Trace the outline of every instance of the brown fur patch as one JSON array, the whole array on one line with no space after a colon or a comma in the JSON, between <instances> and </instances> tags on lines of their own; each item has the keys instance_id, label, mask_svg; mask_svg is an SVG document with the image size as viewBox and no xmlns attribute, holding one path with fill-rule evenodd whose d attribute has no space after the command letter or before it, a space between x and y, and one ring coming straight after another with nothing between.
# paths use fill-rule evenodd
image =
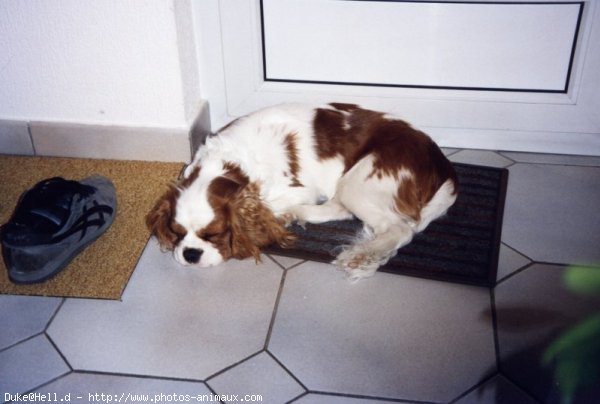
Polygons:
<instances>
[{"instance_id":1,"label":"brown fur patch","mask_svg":"<svg viewBox=\"0 0 600 404\"><path fill-rule=\"evenodd\" d=\"M287 245L293 240L293 236L286 230L284 224L275 217L272 212L262 201L260 197L260 186L256 183L252 183L236 164L225 163L226 173L222 176L215 178L209 186L209 203L214 210L215 216L214 220L197 234L198 236L214 244L224 259L235 258L240 259L254 257L256 261L260 261L260 249L273 243L277 243L283 246Z\"/></svg>"},{"instance_id":2,"label":"brown fur patch","mask_svg":"<svg viewBox=\"0 0 600 404\"><path fill-rule=\"evenodd\" d=\"M288 159L288 164L290 172L291 178L291 187L303 187L303 184L300 182L298 177L300 169L298 150L296 136L298 136L294 133L291 133L285 136L284 143L286 152Z\"/></svg>"},{"instance_id":3,"label":"brown fur patch","mask_svg":"<svg viewBox=\"0 0 600 404\"><path fill-rule=\"evenodd\" d=\"M381 178L385 175L400 179L400 170L406 170L412 174L412 178L402 178L396 197L396 203L398 210L416 220L420 219L420 211L445 181L449 179L453 181L457 192L457 178L453 167L438 147L426 134L413 128L402 120L385 118L383 113L363 109L353 104L330 104L334 109L317 109L314 121L314 126L317 154L321 160L341 156L344 160L346 172L366 155L373 155L373 171L370 175Z\"/></svg>"},{"instance_id":4,"label":"brown fur patch","mask_svg":"<svg viewBox=\"0 0 600 404\"><path fill-rule=\"evenodd\" d=\"M380 121L383 114L376 112L362 109L350 104L333 104L342 106L342 110L317 109L313 124L316 138L317 154L320 159L334 158L339 155L344 158L346 171L350 169L354 164L368 153L368 143L373 136L374 125Z\"/></svg>"},{"instance_id":5,"label":"brown fur patch","mask_svg":"<svg viewBox=\"0 0 600 404\"><path fill-rule=\"evenodd\" d=\"M274 243L276 243L284 247L289 245L294 241L294 236L288 232L283 223L275 217L270 209L264 204L260 198L259 186L255 183L251 183L232 201L230 223L232 235L232 257L240 259L252 256L257 262L260 261L260 249Z\"/></svg>"},{"instance_id":6,"label":"brown fur patch","mask_svg":"<svg viewBox=\"0 0 600 404\"><path fill-rule=\"evenodd\" d=\"M182 226L175 222L176 206L176 202L181 190L189 187L198 176L200 171L200 167L195 167L189 177L183 179L176 184L170 184L167 191L158 199L151 211L147 214L145 219L147 227L150 231L157 239L161 247L168 250L172 250L177 244L187 233L186 229Z\"/></svg>"}]
</instances>

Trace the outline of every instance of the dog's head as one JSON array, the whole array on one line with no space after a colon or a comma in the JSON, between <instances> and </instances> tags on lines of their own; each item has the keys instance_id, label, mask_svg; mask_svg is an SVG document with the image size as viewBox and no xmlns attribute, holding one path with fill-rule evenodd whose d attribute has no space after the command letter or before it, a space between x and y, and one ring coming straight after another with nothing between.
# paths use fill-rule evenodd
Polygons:
<instances>
[{"instance_id":1,"label":"dog's head","mask_svg":"<svg viewBox=\"0 0 600 404\"><path fill-rule=\"evenodd\" d=\"M275 242L283 246L292 242L293 236L286 230L284 225L260 199L260 185L250 181L238 166L226 162L217 170L196 166L188 169L185 176L176 184L170 186L168 190L156 203L146 217L146 225L164 249L172 250L177 261L184 265L197 264L202 267L213 266L231 258L242 259L253 256L256 261L260 261L260 249Z\"/></svg>"}]
</instances>

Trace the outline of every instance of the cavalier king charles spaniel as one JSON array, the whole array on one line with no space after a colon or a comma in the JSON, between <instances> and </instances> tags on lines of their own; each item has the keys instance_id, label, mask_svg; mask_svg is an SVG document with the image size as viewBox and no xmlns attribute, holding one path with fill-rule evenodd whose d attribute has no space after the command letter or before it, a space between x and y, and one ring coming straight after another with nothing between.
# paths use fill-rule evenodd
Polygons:
<instances>
[{"instance_id":1,"label":"cavalier king charles spaniel","mask_svg":"<svg viewBox=\"0 0 600 404\"><path fill-rule=\"evenodd\" d=\"M456 200L458 186L456 172L437 145L425 134L413 128L406 122L351 104L332 103L319 108L293 104L270 107L235 120L208 138L196 153L192 162L184 170L181 177L157 202L146 218L147 226L163 248L172 251L176 260L183 265L213 266L231 258L241 259L252 257L259 262L261 248L276 242L283 247L293 245L294 237L287 227L290 223L319 223L356 217L364 223L364 234L338 255L334 262L353 279L368 277L395 255L397 250L411 241L415 233L423 231L430 222L444 214Z\"/></svg>"}]
</instances>

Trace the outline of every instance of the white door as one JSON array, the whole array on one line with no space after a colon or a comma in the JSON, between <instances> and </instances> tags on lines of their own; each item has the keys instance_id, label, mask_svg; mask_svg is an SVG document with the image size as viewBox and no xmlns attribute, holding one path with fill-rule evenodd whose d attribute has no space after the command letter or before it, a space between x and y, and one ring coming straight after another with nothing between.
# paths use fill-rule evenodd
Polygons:
<instances>
[{"instance_id":1,"label":"white door","mask_svg":"<svg viewBox=\"0 0 600 404\"><path fill-rule=\"evenodd\" d=\"M428 133L442 146L453 147L600 155L600 7L593 1L461 1L277 0L197 0L194 6L204 97L209 100L213 127L217 128L233 118L278 102L350 102L396 115Z\"/></svg>"}]
</instances>

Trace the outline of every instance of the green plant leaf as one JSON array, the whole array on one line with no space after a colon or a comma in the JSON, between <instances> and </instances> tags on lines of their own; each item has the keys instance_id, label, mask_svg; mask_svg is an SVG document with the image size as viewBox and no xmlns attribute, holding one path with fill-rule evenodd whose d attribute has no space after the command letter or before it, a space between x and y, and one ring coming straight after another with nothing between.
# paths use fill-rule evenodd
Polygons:
<instances>
[{"instance_id":1,"label":"green plant leaf","mask_svg":"<svg viewBox=\"0 0 600 404\"><path fill-rule=\"evenodd\" d=\"M543 356L543 364L548 365L555 363L554 375L556 383L561 391L563 402L570 404L578 387L600 383L600 312L581 322L564 333L549 346Z\"/></svg>"},{"instance_id":2,"label":"green plant leaf","mask_svg":"<svg viewBox=\"0 0 600 404\"><path fill-rule=\"evenodd\" d=\"M571 266L565 273L564 280L568 288L576 292L583 294L600 294L600 267L596 266L587 267L585 266Z\"/></svg>"}]
</instances>

